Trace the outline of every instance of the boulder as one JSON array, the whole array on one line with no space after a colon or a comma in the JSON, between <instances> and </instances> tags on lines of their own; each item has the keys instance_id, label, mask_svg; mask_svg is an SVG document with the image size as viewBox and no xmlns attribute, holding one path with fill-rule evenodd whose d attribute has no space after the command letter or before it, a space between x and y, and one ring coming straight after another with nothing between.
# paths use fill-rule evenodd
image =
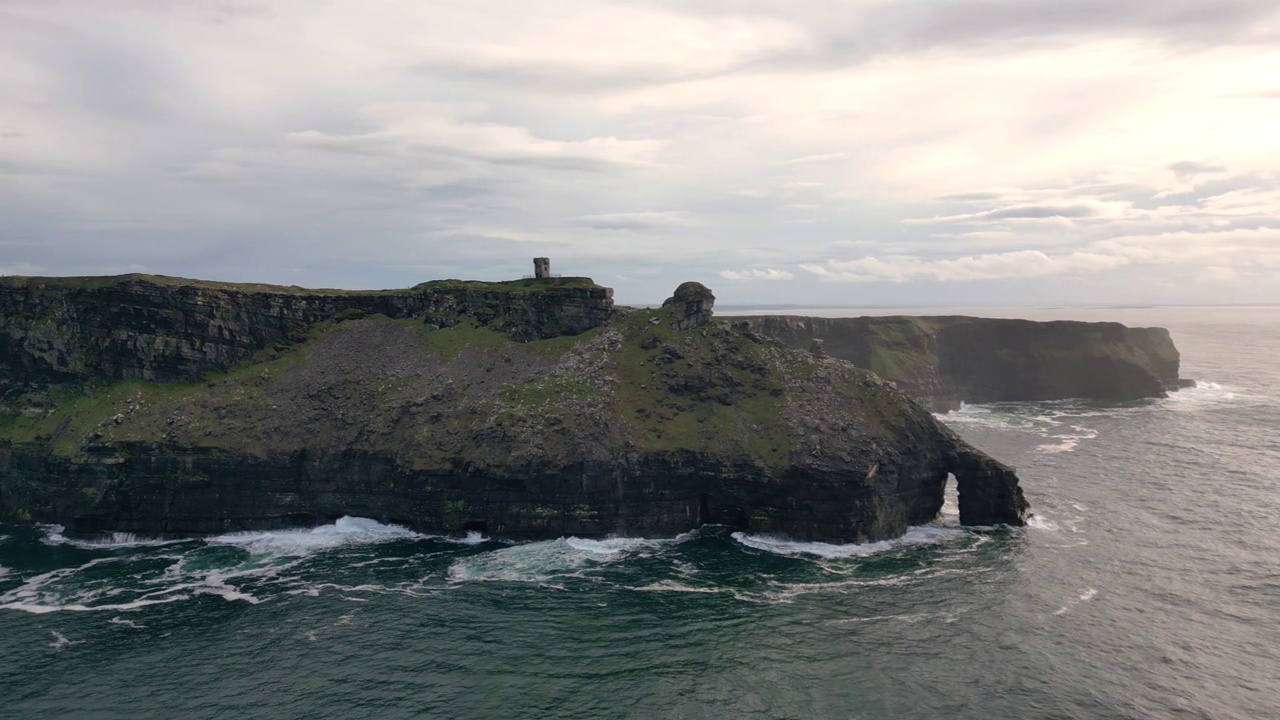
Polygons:
<instances>
[{"instance_id":1,"label":"boulder","mask_svg":"<svg viewBox=\"0 0 1280 720\"><path fill-rule=\"evenodd\" d=\"M663 302L663 308L669 309L673 317L673 328L677 330L687 330L705 325L712 320L715 297L711 290L700 283L691 281L683 283L675 290L674 295Z\"/></svg>"}]
</instances>

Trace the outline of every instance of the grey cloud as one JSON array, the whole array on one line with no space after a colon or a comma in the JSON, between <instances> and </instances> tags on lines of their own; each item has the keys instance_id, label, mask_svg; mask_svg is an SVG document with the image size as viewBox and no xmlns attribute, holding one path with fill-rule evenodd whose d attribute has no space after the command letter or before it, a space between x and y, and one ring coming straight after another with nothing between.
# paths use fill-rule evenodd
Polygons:
<instances>
[{"instance_id":1,"label":"grey cloud","mask_svg":"<svg viewBox=\"0 0 1280 720\"><path fill-rule=\"evenodd\" d=\"M885 54L915 53L939 48L981 46L1008 48L1027 42L1042 43L1082 36L1150 38L1161 42L1199 46L1245 41L1276 43L1280 37L1262 21L1277 14L1273 0L1136 0L1118 3L1113 0L912 0L881 4L862 14L842 0L813 0L806 2L767 0L745 3L734 0L707 0L696 3L668 0L672 7L726 15L758 13L803 23L817 40L808 51L784 50L756 60L751 69L772 69L854 65Z\"/></svg>"},{"instance_id":2,"label":"grey cloud","mask_svg":"<svg viewBox=\"0 0 1280 720\"><path fill-rule=\"evenodd\" d=\"M618 92L643 87L715 78L736 71L747 64L741 63L729 68L699 73L670 71L659 68L600 68L577 64L543 62L536 64L526 61L506 63L491 62L479 63L456 59L447 61L433 61L416 64L413 69L415 73L431 77L467 81L480 81L497 83L522 88L568 93Z\"/></svg>"},{"instance_id":3,"label":"grey cloud","mask_svg":"<svg viewBox=\"0 0 1280 720\"><path fill-rule=\"evenodd\" d=\"M1099 213L1095 207L1083 205L1053 206L1036 206L1032 205L989 211L980 215L981 219L993 220L1016 219L1033 219L1066 218L1073 219L1093 217Z\"/></svg>"},{"instance_id":4,"label":"grey cloud","mask_svg":"<svg viewBox=\"0 0 1280 720\"><path fill-rule=\"evenodd\" d=\"M1174 172L1179 179L1188 179L1201 174L1223 172L1227 169L1224 166L1201 162L1191 161L1181 161L1169 165L1168 169Z\"/></svg>"},{"instance_id":5,"label":"grey cloud","mask_svg":"<svg viewBox=\"0 0 1280 720\"><path fill-rule=\"evenodd\" d=\"M990 201L997 200L1004 196L1002 193L991 191L975 191L971 192L965 192L953 193L939 196L935 199L941 201L971 202Z\"/></svg>"},{"instance_id":6,"label":"grey cloud","mask_svg":"<svg viewBox=\"0 0 1280 720\"><path fill-rule=\"evenodd\" d=\"M17 50L38 62L58 83L46 93L47 101L80 112L87 110L101 115L132 120L158 118L171 114L181 81L174 66L140 51L125 41L92 36L52 21L35 20L17 14L0 13L0 43L11 51Z\"/></svg>"},{"instance_id":7,"label":"grey cloud","mask_svg":"<svg viewBox=\"0 0 1280 720\"><path fill-rule=\"evenodd\" d=\"M1206 45L1244 39L1279 42L1280 35L1260 35L1260 21L1277 13L1271 0L1137 0L1118 4L1112 0L988 0L981 2L954 0L911 0L881 5L859 15L843 0L729 2L673 0L667 4L676 12L698 12L728 16L758 15L794 23L807 29L815 42L805 46L763 51L722 67L696 72L684 72L659 66L612 68L582 63L476 60L455 57L416 64L416 73L439 78L495 82L517 87L569 93L621 92L635 88L709 79L744 72L802 71L815 67L856 65L881 55L922 52L937 48L1049 41L1086 35L1144 37L1177 44Z\"/></svg>"},{"instance_id":8,"label":"grey cloud","mask_svg":"<svg viewBox=\"0 0 1280 720\"><path fill-rule=\"evenodd\" d=\"M686 212L648 212L613 213L583 216L576 219L572 224L593 229L642 231L687 226L692 224L692 217Z\"/></svg>"}]
</instances>

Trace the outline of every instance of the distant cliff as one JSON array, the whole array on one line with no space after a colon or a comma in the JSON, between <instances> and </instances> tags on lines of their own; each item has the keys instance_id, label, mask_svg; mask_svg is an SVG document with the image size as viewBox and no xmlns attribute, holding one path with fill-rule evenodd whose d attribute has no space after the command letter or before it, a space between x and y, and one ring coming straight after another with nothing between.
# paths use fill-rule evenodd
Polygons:
<instances>
[{"instance_id":1,"label":"distant cliff","mask_svg":"<svg viewBox=\"0 0 1280 720\"><path fill-rule=\"evenodd\" d=\"M434 532L480 530L509 537L671 535L709 522L809 539L847 542L891 538L937 515L949 476L958 483L962 523L1021 524L1029 511L1014 471L966 444L921 406L874 375L838 359L787 349L744 327L710 320L714 298L707 288L688 282L659 310L615 309L609 291L585 279L546 279L500 283L439 282L400 291L355 293L128 277L120 278L0 280L0 382L7 388L0 414L0 517L64 523L72 533L105 530L181 534L316 524L350 513Z\"/></svg>"},{"instance_id":2,"label":"distant cliff","mask_svg":"<svg viewBox=\"0 0 1280 720\"><path fill-rule=\"evenodd\" d=\"M937 410L953 409L963 402L976 403L1082 398L1115 401L1160 397L1184 384L1179 378L1180 354L1164 328L1129 328L1117 323L1049 322L952 316L830 318L767 316L740 319L753 331L777 339L792 348L811 348L816 338L825 353L871 370Z\"/></svg>"}]
</instances>

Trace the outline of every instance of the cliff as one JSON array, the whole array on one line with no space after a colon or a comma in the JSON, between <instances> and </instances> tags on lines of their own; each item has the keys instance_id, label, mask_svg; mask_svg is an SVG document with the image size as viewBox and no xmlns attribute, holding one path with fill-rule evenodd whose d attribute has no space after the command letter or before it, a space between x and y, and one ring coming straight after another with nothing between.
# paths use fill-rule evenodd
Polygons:
<instances>
[{"instance_id":1,"label":"cliff","mask_svg":"<svg viewBox=\"0 0 1280 720\"><path fill-rule=\"evenodd\" d=\"M449 280L425 283L407 290L361 292L220 283L154 276L128 275L115 277L67 278L0 278L0 410L22 410L23 395L49 385L131 379L165 382L194 382L210 371L224 370L267 348L281 349L305 338L312 327L324 321L368 315L415 319L441 328L465 320L482 324L522 341L579 333L605 322L613 311L612 289L597 286L587 278L561 278L494 283Z\"/></svg>"},{"instance_id":2,"label":"cliff","mask_svg":"<svg viewBox=\"0 0 1280 720\"><path fill-rule=\"evenodd\" d=\"M915 402L874 375L841 360L787 349L744 327L709 321L713 297L703 286L685 286L660 310L613 309L609 291L582 279L489 283L433 282L405 291L350 293L128 277L72 280L10 279L0 282L0 375L8 385L7 406L0 414L0 517L63 522L72 533L110 530L178 535L314 524L352 513L433 532L479 530L511 537L669 535L710 523L826 541L866 541L894 537L938 514L950 475L958 482L962 523L1021 524L1029 511L1013 471L964 443Z\"/></svg>"},{"instance_id":3,"label":"cliff","mask_svg":"<svg viewBox=\"0 0 1280 720\"><path fill-rule=\"evenodd\" d=\"M1117 323L1045 322L953 316L828 318L768 316L741 319L751 330L776 339L791 348L810 348L818 338L825 353L871 370L938 411L957 408L961 402L979 403L1077 398L1120 401L1159 397L1188 383L1179 379L1180 355L1164 328L1129 328Z\"/></svg>"}]
</instances>

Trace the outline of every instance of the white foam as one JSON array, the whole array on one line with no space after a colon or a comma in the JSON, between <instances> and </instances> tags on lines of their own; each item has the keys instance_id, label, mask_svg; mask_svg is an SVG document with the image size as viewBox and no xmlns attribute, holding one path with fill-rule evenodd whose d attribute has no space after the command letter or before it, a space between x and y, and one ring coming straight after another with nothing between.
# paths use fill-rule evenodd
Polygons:
<instances>
[{"instance_id":1,"label":"white foam","mask_svg":"<svg viewBox=\"0 0 1280 720\"><path fill-rule=\"evenodd\" d=\"M76 639L76 641L68 640L62 633L55 631L49 631L55 640L49 644L49 647L59 651L66 647L81 644L84 642Z\"/></svg>"},{"instance_id":2,"label":"white foam","mask_svg":"<svg viewBox=\"0 0 1280 720\"><path fill-rule=\"evenodd\" d=\"M831 621L827 624L835 625L852 623L873 622L893 620L910 623L915 623L932 617L934 615L927 613L905 613L907 614L888 615L884 615L842 619Z\"/></svg>"},{"instance_id":3,"label":"white foam","mask_svg":"<svg viewBox=\"0 0 1280 720\"><path fill-rule=\"evenodd\" d=\"M179 543L188 541L180 539L166 539L141 536L131 533L116 532L104 533L96 537L85 539L68 538L62 535L64 528L58 525L43 526L47 532L40 542L49 545L68 545L82 549L99 550L106 550L143 547L155 547Z\"/></svg>"},{"instance_id":4,"label":"white foam","mask_svg":"<svg viewBox=\"0 0 1280 720\"><path fill-rule=\"evenodd\" d=\"M1054 522L1045 517L1041 513L1036 513L1027 519L1026 526L1031 529L1053 532L1059 531L1059 526Z\"/></svg>"},{"instance_id":5,"label":"white foam","mask_svg":"<svg viewBox=\"0 0 1280 720\"><path fill-rule=\"evenodd\" d=\"M1193 388L1185 388L1169 394L1166 402L1176 409L1183 410L1192 410L1205 406L1216 406L1233 403L1239 399L1247 397L1241 393L1239 388L1223 385L1215 382L1201 381Z\"/></svg>"},{"instance_id":6,"label":"white foam","mask_svg":"<svg viewBox=\"0 0 1280 720\"><path fill-rule=\"evenodd\" d=\"M1053 613L1056 615L1063 615L1076 605L1083 602L1087 602L1093 599L1098 595L1098 591L1092 587L1088 587L1078 595L1076 599L1069 602L1058 609Z\"/></svg>"},{"instance_id":7,"label":"white foam","mask_svg":"<svg viewBox=\"0 0 1280 720\"><path fill-rule=\"evenodd\" d=\"M2 580L10 573L9 569L3 566L0 566L0 580Z\"/></svg>"},{"instance_id":8,"label":"white foam","mask_svg":"<svg viewBox=\"0 0 1280 720\"><path fill-rule=\"evenodd\" d=\"M419 539L425 537L404 527L393 525L385 525L370 519L346 516L339 519L333 524L307 529L234 533L208 538L207 543L214 545L227 545L240 547L254 554L281 556L304 556L316 552L345 546L366 545L398 540Z\"/></svg>"},{"instance_id":9,"label":"white foam","mask_svg":"<svg viewBox=\"0 0 1280 720\"><path fill-rule=\"evenodd\" d=\"M683 593L706 594L721 594L732 591L726 588L718 588L696 587L677 582L670 580L662 580L643 586L632 588L634 591L645 592L666 592Z\"/></svg>"},{"instance_id":10,"label":"white foam","mask_svg":"<svg viewBox=\"0 0 1280 720\"><path fill-rule=\"evenodd\" d=\"M1042 452L1053 453L1071 452L1075 450L1081 441L1096 439L1099 435L1098 431L1088 427L1072 424L1071 429L1076 430L1075 434L1047 434L1047 438L1058 440L1060 442L1039 445L1038 447Z\"/></svg>"},{"instance_id":11,"label":"white foam","mask_svg":"<svg viewBox=\"0 0 1280 720\"><path fill-rule=\"evenodd\" d=\"M487 542L491 539L476 531L468 531L464 538L449 538L453 541L465 545L477 545Z\"/></svg>"},{"instance_id":12,"label":"white foam","mask_svg":"<svg viewBox=\"0 0 1280 720\"><path fill-rule=\"evenodd\" d=\"M449 567L450 582L477 581L499 581L544 583L553 579L579 575L585 570L640 552L656 550L678 541L631 538L615 538L595 540L571 537L554 540L515 545L456 560Z\"/></svg>"},{"instance_id":13,"label":"white foam","mask_svg":"<svg viewBox=\"0 0 1280 720\"><path fill-rule=\"evenodd\" d=\"M145 629L146 626L127 619L121 618L117 616L110 619L108 623L132 629Z\"/></svg>"},{"instance_id":14,"label":"white foam","mask_svg":"<svg viewBox=\"0 0 1280 720\"><path fill-rule=\"evenodd\" d=\"M216 596L228 602L256 604L264 601L250 590L267 585L276 588L294 586L302 579L284 575L292 569L307 562L311 554L341 547L358 546L423 537L404 528L361 518L345 517L330 525L304 530L228 534L209 539L206 543L182 540L190 545L174 554L149 553L121 554L96 558L77 567L62 568L26 579L21 585L0 596L0 607L34 613L65 611L129 611L156 604L175 602L203 596ZM119 585L119 571L106 575L95 567L103 563L142 563L143 571L132 575L127 585ZM117 535L107 547L118 547L141 543L170 544ZM221 547L239 548L249 553L249 557L217 550ZM61 527L49 526L45 535L50 539L61 535ZM166 566L155 566L156 561L172 561Z\"/></svg>"},{"instance_id":15,"label":"white foam","mask_svg":"<svg viewBox=\"0 0 1280 720\"><path fill-rule=\"evenodd\" d=\"M932 526L911 527L904 536L895 539L861 544L836 544L796 541L768 535L752 535L738 531L731 535L734 539L747 547L783 556L810 555L829 559L863 557L898 549L903 547L943 543L961 538L969 533L964 529Z\"/></svg>"}]
</instances>

